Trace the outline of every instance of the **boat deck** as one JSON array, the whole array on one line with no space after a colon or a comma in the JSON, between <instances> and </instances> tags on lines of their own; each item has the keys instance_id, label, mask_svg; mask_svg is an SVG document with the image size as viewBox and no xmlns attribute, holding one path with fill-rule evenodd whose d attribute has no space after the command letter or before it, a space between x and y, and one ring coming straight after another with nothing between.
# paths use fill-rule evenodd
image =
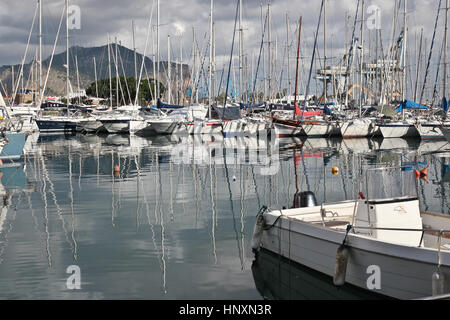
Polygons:
<instances>
[{"instance_id":1,"label":"boat deck","mask_svg":"<svg viewBox=\"0 0 450 320\"><path fill-rule=\"evenodd\" d=\"M314 207L304 208L300 208L271 212L274 216L269 220L269 224L274 222L278 215L291 221L296 221L310 224L319 227L334 230L340 232L345 232L348 225L355 225L354 214L356 210L355 205L356 201L348 201L337 204L330 204ZM439 238L440 232L437 230L450 230L450 216L440 214L425 212L421 212L421 217L423 224L423 229L426 230L423 235L422 247L433 249L437 249L439 245ZM444 232L441 236L441 250L450 250L450 233ZM362 232L358 232L365 236L369 233L360 231ZM400 230L391 232L405 232Z\"/></svg>"}]
</instances>

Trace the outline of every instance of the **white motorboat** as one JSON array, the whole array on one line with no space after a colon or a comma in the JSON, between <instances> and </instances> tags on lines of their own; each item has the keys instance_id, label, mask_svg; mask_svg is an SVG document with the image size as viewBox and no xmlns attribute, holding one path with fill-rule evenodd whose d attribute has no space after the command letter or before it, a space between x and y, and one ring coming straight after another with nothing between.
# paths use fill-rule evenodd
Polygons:
<instances>
[{"instance_id":1,"label":"white motorboat","mask_svg":"<svg viewBox=\"0 0 450 320\"><path fill-rule=\"evenodd\" d=\"M337 286L351 286L386 297L401 299L416 299L450 293L450 230L450 216L420 212L416 186L417 180L413 168L378 168L366 170L365 195L360 193L361 200L316 205L314 194L306 192L296 194L295 208L284 210L269 210L263 207L258 215L251 246L256 252L262 248L309 268L327 277L329 282Z\"/></svg>"}]
</instances>

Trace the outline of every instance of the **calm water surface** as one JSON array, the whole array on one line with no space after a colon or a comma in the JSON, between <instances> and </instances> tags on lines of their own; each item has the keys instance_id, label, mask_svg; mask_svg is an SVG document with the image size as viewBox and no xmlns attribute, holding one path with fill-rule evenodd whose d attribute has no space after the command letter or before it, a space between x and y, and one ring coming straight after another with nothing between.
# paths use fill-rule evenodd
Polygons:
<instances>
[{"instance_id":1,"label":"calm water surface","mask_svg":"<svg viewBox=\"0 0 450 320\"><path fill-rule=\"evenodd\" d=\"M422 209L450 215L449 201L450 195L449 145L444 142L428 142L397 140L372 141L367 139L350 141L318 139L304 141L291 139L274 141L253 138L189 137L168 137L146 138L120 135L94 136L35 135L29 137L26 155L21 166L2 169L0 194L3 198L0 220L0 299L261 299L268 296L258 290L252 270L253 255L250 244L256 214L261 206L266 205L272 208L291 207L296 190L312 190L320 203L352 199L365 187L359 178L363 167L381 165L417 165L421 169L429 167L428 182L420 180L419 191ZM67 267L77 265L81 272L81 290L69 290L65 284L68 278ZM332 175L331 168L337 166L340 170L339 175Z\"/></svg>"}]
</instances>

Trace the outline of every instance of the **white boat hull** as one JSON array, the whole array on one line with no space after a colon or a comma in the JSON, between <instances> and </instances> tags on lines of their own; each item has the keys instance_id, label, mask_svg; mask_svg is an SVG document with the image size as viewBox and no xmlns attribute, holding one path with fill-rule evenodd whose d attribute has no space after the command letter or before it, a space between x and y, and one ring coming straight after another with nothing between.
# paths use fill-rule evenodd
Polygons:
<instances>
[{"instance_id":1,"label":"white boat hull","mask_svg":"<svg viewBox=\"0 0 450 320\"><path fill-rule=\"evenodd\" d=\"M223 134L222 123L221 121L213 120L209 120L211 121L195 122L190 122L186 124L186 126L188 134L192 135L201 134Z\"/></svg>"},{"instance_id":2,"label":"white boat hull","mask_svg":"<svg viewBox=\"0 0 450 320\"><path fill-rule=\"evenodd\" d=\"M399 138L414 137L418 137L419 134L414 124L380 124L379 127L381 134L384 138Z\"/></svg>"},{"instance_id":3,"label":"white boat hull","mask_svg":"<svg viewBox=\"0 0 450 320\"><path fill-rule=\"evenodd\" d=\"M121 133L129 133L130 131L130 121L128 120L108 120L104 121L102 120L101 122L107 131L112 134Z\"/></svg>"},{"instance_id":4,"label":"white boat hull","mask_svg":"<svg viewBox=\"0 0 450 320\"><path fill-rule=\"evenodd\" d=\"M345 121L340 127L341 134L344 139L353 138L359 138L370 137L375 133L377 129L375 125L371 121L357 120L351 121Z\"/></svg>"},{"instance_id":5,"label":"white boat hull","mask_svg":"<svg viewBox=\"0 0 450 320\"><path fill-rule=\"evenodd\" d=\"M302 132L302 128L301 126L297 127L280 123L275 123L273 124L275 132L275 133L278 138L296 136L301 134Z\"/></svg>"},{"instance_id":6,"label":"white boat hull","mask_svg":"<svg viewBox=\"0 0 450 320\"><path fill-rule=\"evenodd\" d=\"M334 123L323 123L309 124L307 123L303 125L303 132L309 137L327 137L331 136L335 134L339 131L337 127Z\"/></svg>"},{"instance_id":7,"label":"white boat hull","mask_svg":"<svg viewBox=\"0 0 450 320\"><path fill-rule=\"evenodd\" d=\"M435 250L426 250L422 248L399 245L379 241L350 233L347 238L350 252L346 275L346 283L389 297L400 299L413 299L431 296L432 292L431 278L433 274L437 269L437 255ZM343 242L345 232L320 227L282 217L275 227L263 233L261 244L263 248L331 277L335 275L336 255L338 248ZM380 271L380 284L379 288L370 287L373 267ZM450 269L448 265L449 261L443 261L441 269L446 279L450 279ZM276 216L271 217L266 215L267 219L266 223L270 225L275 222Z\"/></svg>"},{"instance_id":8,"label":"white boat hull","mask_svg":"<svg viewBox=\"0 0 450 320\"><path fill-rule=\"evenodd\" d=\"M445 138L444 134L442 130L443 127L439 124L418 124L417 123L416 128L422 140L437 140L441 139L444 140Z\"/></svg>"}]
</instances>

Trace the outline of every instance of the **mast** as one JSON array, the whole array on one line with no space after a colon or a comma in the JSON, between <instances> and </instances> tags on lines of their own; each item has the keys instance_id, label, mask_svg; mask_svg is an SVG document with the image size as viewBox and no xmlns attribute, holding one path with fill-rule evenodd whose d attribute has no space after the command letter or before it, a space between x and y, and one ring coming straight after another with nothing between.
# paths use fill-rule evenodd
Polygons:
<instances>
[{"instance_id":1,"label":"mast","mask_svg":"<svg viewBox=\"0 0 450 320\"><path fill-rule=\"evenodd\" d=\"M138 87L137 62L136 46L135 43L135 27L134 20L132 20L132 38L133 42L134 58L135 77L136 84L136 88Z\"/></svg>"},{"instance_id":2,"label":"mast","mask_svg":"<svg viewBox=\"0 0 450 320\"><path fill-rule=\"evenodd\" d=\"M239 43L240 48L239 49L240 56L239 57L239 92L240 102L243 102L242 95L244 91L243 88L243 58L244 60L243 43L244 39L243 38L243 14L242 10L243 6L242 4L242 0L239 0L240 4L240 8L239 29L240 34Z\"/></svg>"},{"instance_id":3,"label":"mast","mask_svg":"<svg viewBox=\"0 0 450 320\"><path fill-rule=\"evenodd\" d=\"M93 57L94 67L95 84L96 91L96 95L97 99L99 97L98 92L98 85L97 72L96 63L96 59L97 58Z\"/></svg>"},{"instance_id":4,"label":"mast","mask_svg":"<svg viewBox=\"0 0 450 320\"><path fill-rule=\"evenodd\" d=\"M267 85L266 66L266 60L264 44L264 39L263 37L261 49L262 50L263 70L263 78L264 90L263 101L265 101L267 97ZM264 34L265 33L265 29L266 23L263 18L263 9L262 2L260 6L261 12L261 22L262 34ZM267 18L267 13L266 15L266 20ZM255 91L254 93L257 91L253 90Z\"/></svg>"},{"instance_id":5,"label":"mast","mask_svg":"<svg viewBox=\"0 0 450 320\"><path fill-rule=\"evenodd\" d=\"M184 99L183 80L183 43L182 32L180 35L180 86L179 90L180 94L180 98L179 100L183 106L184 104Z\"/></svg>"},{"instance_id":6,"label":"mast","mask_svg":"<svg viewBox=\"0 0 450 320\"><path fill-rule=\"evenodd\" d=\"M42 0L38 0L39 2L39 36L38 34L39 40L39 80L38 84L39 92L39 97L42 84Z\"/></svg>"},{"instance_id":7,"label":"mast","mask_svg":"<svg viewBox=\"0 0 450 320\"><path fill-rule=\"evenodd\" d=\"M287 11L286 13L286 44L287 62L287 77L288 87L287 94L290 95L291 95L291 88L290 69L290 52L289 33L289 19Z\"/></svg>"},{"instance_id":8,"label":"mast","mask_svg":"<svg viewBox=\"0 0 450 320\"><path fill-rule=\"evenodd\" d=\"M79 73L78 66L77 55L75 55L75 60L77 76L77 81L78 93L79 97L78 95L78 101L80 105L81 103L80 88Z\"/></svg>"},{"instance_id":9,"label":"mast","mask_svg":"<svg viewBox=\"0 0 450 320\"><path fill-rule=\"evenodd\" d=\"M364 12L365 2L366 1L362 0L361 13L361 41L360 62L360 93L359 114L360 119L362 115L363 94L363 73L364 53Z\"/></svg>"},{"instance_id":10,"label":"mast","mask_svg":"<svg viewBox=\"0 0 450 320\"><path fill-rule=\"evenodd\" d=\"M299 63L300 53L301 32L302 28L302 17L300 17L299 26L299 34L297 51L296 70L295 86L294 101L294 119L295 121L296 112L298 107L297 104L298 84ZM306 97L305 100L306 102Z\"/></svg>"},{"instance_id":11,"label":"mast","mask_svg":"<svg viewBox=\"0 0 450 320\"><path fill-rule=\"evenodd\" d=\"M160 53L159 49L160 39L159 27L160 23L160 0L157 0L157 27L156 25L157 31L156 29L157 35L157 48L156 52L157 56L157 75L158 79L157 84L157 94L156 99L157 101L160 97L160 83L159 79L160 75Z\"/></svg>"},{"instance_id":12,"label":"mast","mask_svg":"<svg viewBox=\"0 0 450 320\"><path fill-rule=\"evenodd\" d=\"M113 99L112 94L112 80L111 63L111 57L110 42L110 38L108 33L108 65L109 79L110 103L110 107L112 110L112 103Z\"/></svg>"},{"instance_id":13,"label":"mast","mask_svg":"<svg viewBox=\"0 0 450 320\"><path fill-rule=\"evenodd\" d=\"M69 91L69 25L68 27L69 17L68 8L69 4L69 0L66 0L66 83L67 103L67 115L69 115L69 106L70 102Z\"/></svg>"},{"instance_id":14,"label":"mast","mask_svg":"<svg viewBox=\"0 0 450 320\"><path fill-rule=\"evenodd\" d=\"M326 20L326 0L324 0L324 64L323 66L325 71L326 69L327 56L326 45L326 25L327 27ZM327 76L325 72L324 81L324 103L328 102L327 101Z\"/></svg>"},{"instance_id":15,"label":"mast","mask_svg":"<svg viewBox=\"0 0 450 320\"><path fill-rule=\"evenodd\" d=\"M269 97L269 102L272 98L272 68L271 64L272 62L271 43L271 25L270 6L270 2L268 5L268 87L269 93L268 91Z\"/></svg>"},{"instance_id":16,"label":"mast","mask_svg":"<svg viewBox=\"0 0 450 320\"><path fill-rule=\"evenodd\" d=\"M116 104L118 107L120 102L119 93L119 80L118 61L118 41L116 36L115 39L115 62L116 80Z\"/></svg>"},{"instance_id":17,"label":"mast","mask_svg":"<svg viewBox=\"0 0 450 320\"><path fill-rule=\"evenodd\" d=\"M171 51L170 53L171 46L170 39L170 35L168 35L168 103L171 104L171 61L170 63L171 57Z\"/></svg>"},{"instance_id":18,"label":"mast","mask_svg":"<svg viewBox=\"0 0 450 320\"><path fill-rule=\"evenodd\" d=\"M153 70L153 76L155 82L156 76L156 60L155 41L154 30L152 27L152 44ZM157 102L157 96L158 98L157 91L158 93L157 85L158 84L154 83L154 97L155 105Z\"/></svg>"},{"instance_id":19,"label":"mast","mask_svg":"<svg viewBox=\"0 0 450 320\"><path fill-rule=\"evenodd\" d=\"M208 92L209 98L208 96L209 110L209 118L211 118L212 95L212 80L213 76L212 74L213 54L213 18L214 0L211 0L210 15L210 56L209 77L209 87Z\"/></svg>"},{"instance_id":20,"label":"mast","mask_svg":"<svg viewBox=\"0 0 450 320\"><path fill-rule=\"evenodd\" d=\"M403 37L404 35L403 44L403 48L402 52L403 58L403 63L402 68L403 66L402 83L403 83L402 88L402 100L405 101L406 99L406 83L407 85L406 78L406 66L407 66L406 62L407 42L407 0L404 0L404 14L403 19L404 24ZM402 118L404 121L405 117L405 113L403 109L402 110Z\"/></svg>"},{"instance_id":21,"label":"mast","mask_svg":"<svg viewBox=\"0 0 450 320\"><path fill-rule=\"evenodd\" d=\"M443 98L446 96L447 92L446 93L447 87L447 55L448 35L448 16L449 4L449 0L446 0L445 17L445 23L444 42L444 63L443 82Z\"/></svg>"}]
</instances>

